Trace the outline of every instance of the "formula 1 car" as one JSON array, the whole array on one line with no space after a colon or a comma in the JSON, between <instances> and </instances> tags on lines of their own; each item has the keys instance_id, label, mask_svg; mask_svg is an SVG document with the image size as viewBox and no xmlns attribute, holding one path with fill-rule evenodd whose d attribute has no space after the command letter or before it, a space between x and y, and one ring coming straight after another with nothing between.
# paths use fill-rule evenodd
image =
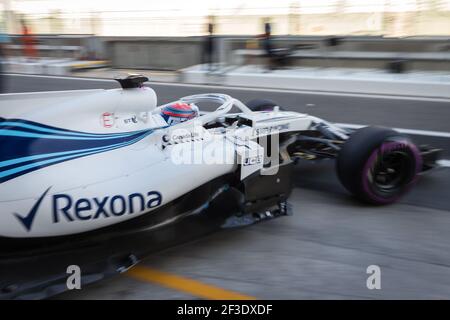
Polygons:
<instances>
[{"instance_id":1,"label":"formula 1 car","mask_svg":"<svg viewBox=\"0 0 450 320\"><path fill-rule=\"evenodd\" d=\"M155 92L142 84L149 80L139 74L120 79L121 89L13 94L2 95L0 102L0 211L0 298L40 298L64 291L65 268L71 264L83 265L84 283L96 281L108 275L126 270L144 256L157 241L181 239L188 229L202 228L206 215L222 227L245 225L289 213L288 199L292 188L293 166L301 160L335 159L337 175L345 188L360 200L378 205L393 203L413 186L419 174L436 166L438 150L428 147L418 147L407 137L389 128L367 127L352 131L307 114L285 111L271 101L255 100L246 104L225 94L201 94L181 98L179 102L218 107L212 112L202 112L194 119L170 127L161 116ZM170 235L157 233L187 217L199 217L188 227L171 229Z\"/></svg>"}]
</instances>

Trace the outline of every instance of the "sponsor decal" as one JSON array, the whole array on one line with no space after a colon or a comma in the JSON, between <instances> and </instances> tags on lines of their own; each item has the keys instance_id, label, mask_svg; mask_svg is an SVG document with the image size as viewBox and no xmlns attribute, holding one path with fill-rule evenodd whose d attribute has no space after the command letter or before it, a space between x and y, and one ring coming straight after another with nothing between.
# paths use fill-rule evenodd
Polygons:
<instances>
[{"instance_id":1,"label":"sponsor decal","mask_svg":"<svg viewBox=\"0 0 450 320\"><path fill-rule=\"evenodd\" d=\"M175 143L175 144L180 143L192 141L196 139L200 138L200 136L198 132L188 132L184 133L176 133L171 136L168 140L167 142L170 144Z\"/></svg>"},{"instance_id":2,"label":"sponsor decal","mask_svg":"<svg viewBox=\"0 0 450 320\"><path fill-rule=\"evenodd\" d=\"M84 198L74 198L68 194L55 194L51 196L51 223L56 224L62 222L87 221L117 217L141 212L158 207L162 202L162 196L160 192L156 191L150 191L146 193L134 193L127 195L114 195L102 197ZM39 198L28 213L24 216L14 212L14 215L28 232L32 229L33 222L38 214L40 205L51 188L50 186Z\"/></svg>"},{"instance_id":3,"label":"sponsor decal","mask_svg":"<svg viewBox=\"0 0 450 320\"><path fill-rule=\"evenodd\" d=\"M255 135L259 136L262 135L269 135L273 133L277 133L280 131L289 129L289 124L284 124L280 125L272 126L268 127L264 127L255 129Z\"/></svg>"},{"instance_id":4,"label":"sponsor decal","mask_svg":"<svg viewBox=\"0 0 450 320\"><path fill-rule=\"evenodd\" d=\"M30 231L35 217L39 209L41 203L50 189L52 187L49 187L39 198L28 213L24 216L21 215L17 213L14 213L15 217L20 221L27 231Z\"/></svg>"},{"instance_id":5,"label":"sponsor decal","mask_svg":"<svg viewBox=\"0 0 450 320\"><path fill-rule=\"evenodd\" d=\"M203 139L203 131L192 131L182 128L183 129L178 129L174 130L168 135L164 135L162 139L163 139L163 142L167 145L176 144L198 140Z\"/></svg>"},{"instance_id":6,"label":"sponsor decal","mask_svg":"<svg viewBox=\"0 0 450 320\"><path fill-rule=\"evenodd\" d=\"M172 136L172 140L179 140L190 139L199 137L199 133L197 132L189 132L180 134L175 134Z\"/></svg>"},{"instance_id":7,"label":"sponsor decal","mask_svg":"<svg viewBox=\"0 0 450 320\"><path fill-rule=\"evenodd\" d=\"M258 156L249 157L245 158L243 164L243 166L248 166L260 164L263 162L263 156L261 155L256 155Z\"/></svg>"},{"instance_id":8,"label":"sponsor decal","mask_svg":"<svg viewBox=\"0 0 450 320\"><path fill-rule=\"evenodd\" d=\"M137 117L135 114L133 117L129 118L123 120L124 124L137 124L138 122Z\"/></svg>"},{"instance_id":9,"label":"sponsor decal","mask_svg":"<svg viewBox=\"0 0 450 320\"><path fill-rule=\"evenodd\" d=\"M113 127L114 123L114 114L109 112L105 112L104 114L103 112L101 119L102 119L102 123L103 127L108 128L109 128Z\"/></svg>"}]
</instances>

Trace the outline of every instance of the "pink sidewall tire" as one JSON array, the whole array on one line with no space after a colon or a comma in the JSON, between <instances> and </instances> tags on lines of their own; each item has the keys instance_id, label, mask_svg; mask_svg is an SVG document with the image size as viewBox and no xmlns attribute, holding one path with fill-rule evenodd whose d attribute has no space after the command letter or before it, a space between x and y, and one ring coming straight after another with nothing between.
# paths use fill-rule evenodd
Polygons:
<instances>
[{"instance_id":1,"label":"pink sidewall tire","mask_svg":"<svg viewBox=\"0 0 450 320\"><path fill-rule=\"evenodd\" d=\"M336 163L336 168L339 179L345 188L360 200L368 203L380 205L389 204L395 202L408 191L416 182L423 163L418 149L410 139L393 130L380 127L366 127L355 131L345 143L339 153Z\"/></svg>"}]
</instances>

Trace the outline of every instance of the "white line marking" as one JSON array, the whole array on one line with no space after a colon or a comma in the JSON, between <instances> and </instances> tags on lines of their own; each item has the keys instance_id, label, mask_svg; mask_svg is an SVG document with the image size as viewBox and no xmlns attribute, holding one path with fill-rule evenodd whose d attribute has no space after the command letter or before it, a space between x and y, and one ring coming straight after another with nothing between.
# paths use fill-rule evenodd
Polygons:
<instances>
[{"instance_id":1,"label":"white line marking","mask_svg":"<svg viewBox=\"0 0 450 320\"><path fill-rule=\"evenodd\" d=\"M417 135L428 136L439 137L450 138L450 133L448 132L431 131L421 130L408 129L400 128L392 128L402 133ZM350 124L340 123L335 123L336 125L347 128L354 129L358 129L360 128L365 126L363 125ZM437 163L440 167L446 167L446 168L450 167L450 160L444 159L440 160L438 160Z\"/></svg>"},{"instance_id":2,"label":"white line marking","mask_svg":"<svg viewBox=\"0 0 450 320\"><path fill-rule=\"evenodd\" d=\"M392 128L402 133L410 134L414 135L429 136L446 138L450 138L450 132L433 131L423 130L410 129L400 128ZM342 123L335 123L336 125L347 128L352 129L358 129L364 127L365 125L352 124Z\"/></svg>"},{"instance_id":3,"label":"white line marking","mask_svg":"<svg viewBox=\"0 0 450 320\"><path fill-rule=\"evenodd\" d=\"M145 83L150 86L168 86L181 87L202 88L206 88L224 90L247 91L262 92L266 93L269 92L293 94L306 94L310 95L333 96L351 97L372 98L377 99L400 100L422 101L427 102L442 102L449 103L450 99L447 98L411 96L390 95L357 93L347 93L324 91L297 90L293 89L275 89L250 87L217 85L201 84L196 84L178 83L159 81L152 81ZM116 81L111 79L62 76L40 75L20 74L6 73L3 75L21 77L28 77L45 78L69 80L103 82L112 82Z\"/></svg>"},{"instance_id":4,"label":"white line marking","mask_svg":"<svg viewBox=\"0 0 450 320\"><path fill-rule=\"evenodd\" d=\"M116 81L112 79L92 78L79 77L61 76L41 75L25 74L5 73L3 74L7 76L23 77L44 78L56 79L71 80L87 81L102 82L116 82Z\"/></svg>"},{"instance_id":5,"label":"white line marking","mask_svg":"<svg viewBox=\"0 0 450 320\"><path fill-rule=\"evenodd\" d=\"M445 160L446 159L442 160L438 160L437 163L439 166L444 167L450 167L450 160Z\"/></svg>"}]
</instances>

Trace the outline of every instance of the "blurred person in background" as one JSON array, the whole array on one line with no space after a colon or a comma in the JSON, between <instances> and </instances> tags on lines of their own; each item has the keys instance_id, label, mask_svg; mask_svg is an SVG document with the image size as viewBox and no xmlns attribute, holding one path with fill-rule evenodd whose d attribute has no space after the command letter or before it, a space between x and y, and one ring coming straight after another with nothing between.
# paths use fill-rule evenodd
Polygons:
<instances>
[{"instance_id":1,"label":"blurred person in background","mask_svg":"<svg viewBox=\"0 0 450 320\"><path fill-rule=\"evenodd\" d=\"M289 65L290 57L293 50L289 48L276 48L274 45L272 36L271 32L273 28L269 22L265 22L264 27L265 33L260 37L261 45L262 49L265 51L265 55L269 58L269 69L272 70L276 69L280 67L285 67Z\"/></svg>"},{"instance_id":2,"label":"blurred person in background","mask_svg":"<svg viewBox=\"0 0 450 320\"><path fill-rule=\"evenodd\" d=\"M35 41L30 29L26 24L24 19L21 20L22 31L21 35L22 35L21 39L23 44L24 54L24 56L28 59L33 59L37 57L37 53L34 41Z\"/></svg>"},{"instance_id":3,"label":"blurred person in background","mask_svg":"<svg viewBox=\"0 0 450 320\"><path fill-rule=\"evenodd\" d=\"M213 18L210 18L210 20L207 24L207 30L208 34L204 37L203 44L203 48L202 63L207 65L207 69L208 71L212 71L214 62L214 56L215 52L214 43L214 27Z\"/></svg>"}]
</instances>

